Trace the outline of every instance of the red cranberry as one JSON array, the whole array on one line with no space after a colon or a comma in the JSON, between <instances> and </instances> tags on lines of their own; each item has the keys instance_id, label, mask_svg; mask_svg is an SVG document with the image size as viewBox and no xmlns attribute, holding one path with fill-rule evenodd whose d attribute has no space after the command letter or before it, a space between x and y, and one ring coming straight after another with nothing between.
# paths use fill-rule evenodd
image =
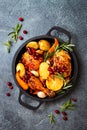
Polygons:
<instances>
[{"instance_id":1,"label":"red cranberry","mask_svg":"<svg viewBox=\"0 0 87 130\"><path fill-rule=\"evenodd\" d=\"M13 86L9 86L9 89L13 89Z\"/></svg>"},{"instance_id":2,"label":"red cranberry","mask_svg":"<svg viewBox=\"0 0 87 130\"><path fill-rule=\"evenodd\" d=\"M7 82L7 84L8 86L12 86L12 83L11 82Z\"/></svg>"},{"instance_id":3,"label":"red cranberry","mask_svg":"<svg viewBox=\"0 0 87 130\"><path fill-rule=\"evenodd\" d=\"M8 92L7 91L6 96L10 96L12 95Z\"/></svg>"},{"instance_id":4,"label":"red cranberry","mask_svg":"<svg viewBox=\"0 0 87 130\"><path fill-rule=\"evenodd\" d=\"M27 30L23 30L23 33L26 34L28 33Z\"/></svg>"},{"instance_id":5,"label":"red cranberry","mask_svg":"<svg viewBox=\"0 0 87 130\"><path fill-rule=\"evenodd\" d=\"M57 114L60 114L60 111L58 110L53 111Z\"/></svg>"},{"instance_id":6,"label":"red cranberry","mask_svg":"<svg viewBox=\"0 0 87 130\"><path fill-rule=\"evenodd\" d=\"M72 98L72 101L77 102L77 99L76 98Z\"/></svg>"},{"instance_id":7,"label":"red cranberry","mask_svg":"<svg viewBox=\"0 0 87 130\"><path fill-rule=\"evenodd\" d=\"M19 21L21 21L21 22L25 20L21 17L19 17Z\"/></svg>"},{"instance_id":8,"label":"red cranberry","mask_svg":"<svg viewBox=\"0 0 87 130\"><path fill-rule=\"evenodd\" d=\"M50 62L50 66L53 66L54 62L52 59Z\"/></svg>"},{"instance_id":9,"label":"red cranberry","mask_svg":"<svg viewBox=\"0 0 87 130\"><path fill-rule=\"evenodd\" d=\"M18 37L20 38L18 39L23 40L23 37L21 36Z\"/></svg>"},{"instance_id":10,"label":"red cranberry","mask_svg":"<svg viewBox=\"0 0 87 130\"><path fill-rule=\"evenodd\" d=\"M67 116L65 116L64 115L63 120L66 120L64 121L68 120Z\"/></svg>"},{"instance_id":11,"label":"red cranberry","mask_svg":"<svg viewBox=\"0 0 87 130\"><path fill-rule=\"evenodd\" d=\"M53 74L55 72L52 70L53 69L49 67L48 70L50 73L51 74Z\"/></svg>"},{"instance_id":12,"label":"red cranberry","mask_svg":"<svg viewBox=\"0 0 87 130\"><path fill-rule=\"evenodd\" d=\"M31 56L32 54L31 48L28 48L28 52Z\"/></svg>"},{"instance_id":13,"label":"red cranberry","mask_svg":"<svg viewBox=\"0 0 87 130\"><path fill-rule=\"evenodd\" d=\"M65 117L67 114L66 112L62 112L62 113Z\"/></svg>"}]
</instances>

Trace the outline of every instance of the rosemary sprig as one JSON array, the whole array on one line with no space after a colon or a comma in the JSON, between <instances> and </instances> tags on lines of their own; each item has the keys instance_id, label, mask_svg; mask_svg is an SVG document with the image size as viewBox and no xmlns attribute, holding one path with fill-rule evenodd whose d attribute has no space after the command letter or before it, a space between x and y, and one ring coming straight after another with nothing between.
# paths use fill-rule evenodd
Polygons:
<instances>
[{"instance_id":1,"label":"rosemary sprig","mask_svg":"<svg viewBox=\"0 0 87 130\"><path fill-rule=\"evenodd\" d=\"M15 27L16 28L12 28L13 31L8 34L8 36L11 35L11 38L16 42L18 38L19 32L21 30L22 26L22 24L17 23Z\"/></svg>"},{"instance_id":2,"label":"rosemary sprig","mask_svg":"<svg viewBox=\"0 0 87 130\"><path fill-rule=\"evenodd\" d=\"M9 39L7 42L3 42L4 45L8 47L7 48L8 53L10 53L11 45L12 47L12 43Z\"/></svg>"},{"instance_id":3,"label":"rosemary sprig","mask_svg":"<svg viewBox=\"0 0 87 130\"><path fill-rule=\"evenodd\" d=\"M62 105L61 110L61 111L70 110L74 110L76 106L76 104L73 104L70 98L69 100L68 100Z\"/></svg>"},{"instance_id":4,"label":"rosemary sprig","mask_svg":"<svg viewBox=\"0 0 87 130\"><path fill-rule=\"evenodd\" d=\"M55 118L54 114L51 112L48 116L50 120L50 124L53 124L55 122L54 118Z\"/></svg>"},{"instance_id":5,"label":"rosemary sprig","mask_svg":"<svg viewBox=\"0 0 87 130\"><path fill-rule=\"evenodd\" d=\"M56 52L63 49L64 50L70 52L74 51L73 50L73 47L76 45L69 43L61 43L56 47L55 52Z\"/></svg>"},{"instance_id":6,"label":"rosemary sprig","mask_svg":"<svg viewBox=\"0 0 87 130\"><path fill-rule=\"evenodd\" d=\"M48 52L44 54L44 61L45 61L49 58L51 57L57 52L61 50L64 50L68 52L72 52L73 51L73 47L76 45L69 43L61 43L57 46L56 46L55 50L53 51L55 52L49 53Z\"/></svg>"}]
</instances>

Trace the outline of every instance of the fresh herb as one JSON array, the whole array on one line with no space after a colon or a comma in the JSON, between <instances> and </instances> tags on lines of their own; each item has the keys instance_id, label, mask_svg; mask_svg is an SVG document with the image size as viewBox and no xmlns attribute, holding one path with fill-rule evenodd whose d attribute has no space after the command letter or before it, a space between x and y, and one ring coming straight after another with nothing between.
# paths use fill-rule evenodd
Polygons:
<instances>
[{"instance_id":1,"label":"fresh herb","mask_svg":"<svg viewBox=\"0 0 87 130\"><path fill-rule=\"evenodd\" d=\"M73 51L73 47L76 45L69 43L60 43L57 47L56 45L55 51L51 53L48 53L48 52L44 54L44 61L45 61L49 58L51 57L57 52L61 50L66 50L64 51L72 52Z\"/></svg>"},{"instance_id":2,"label":"fresh herb","mask_svg":"<svg viewBox=\"0 0 87 130\"><path fill-rule=\"evenodd\" d=\"M48 114L48 116L50 120L50 124L53 124L55 122L54 118L55 118L54 114L51 112L49 116Z\"/></svg>"},{"instance_id":3,"label":"fresh herb","mask_svg":"<svg viewBox=\"0 0 87 130\"><path fill-rule=\"evenodd\" d=\"M64 50L70 52L74 51L73 50L73 47L76 45L69 43L61 43L55 48L55 52L56 52L63 49Z\"/></svg>"},{"instance_id":4,"label":"fresh herb","mask_svg":"<svg viewBox=\"0 0 87 130\"><path fill-rule=\"evenodd\" d=\"M8 47L7 48L8 53L10 53L11 45L12 47L12 43L9 39L7 42L3 42L4 45Z\"/></svg>"},{"instance_id":5,"label":"fresh herb","mask_svg":"<svg viewBox=\"0 0 87 130\"><path fill-rule=\"evenodd\" d=\"M76 105L77 104L73 104L71 99L70 99L66 101L61 108L61 111L70 110L74 110Z\"/></svg>"},{"instance_id":6,"label":"fresh herb","mask_svg":"<svg viewBox=\"0 0 87 130\"><path fill-rule=\"evenodd\" d=\"M16 28L12 28L13 31L8 34L8 36L11 35L11 38L16 42L18 38L19 32L21 30L22 26L22 24L17 23L15 27Z\"/></svg>"},{"instance_id":7,"label":"fresh herb","mask_svg":"<svg viewBox=\"0 0 87 130\"><path fill-rule=\"evenodd\" d=\"M54 51L53 53L45 53L44 56L44 62L46 62L46 60L54 55Z\"/></svg>"}]
</instances>

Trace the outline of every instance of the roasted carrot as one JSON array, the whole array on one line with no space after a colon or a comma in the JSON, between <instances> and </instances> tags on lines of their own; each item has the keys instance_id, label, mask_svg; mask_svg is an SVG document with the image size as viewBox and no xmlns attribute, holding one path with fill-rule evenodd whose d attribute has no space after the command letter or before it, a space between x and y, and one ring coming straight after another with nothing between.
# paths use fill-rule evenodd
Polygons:
<instances>
[{"instance_id":1,"label":"roasted carrot","mask_svg":"<svg viewBox=\"0 0 87 130\"><path fill-rule=\"evenodd\" d=\"M57 39L58 38L54 38L54 43L50 49L49 49L48 53L50 53L54 52L57 45L59 45L59 43Z\"/></svg>"},{"instance_id":2,"label":"roasted carrot","mask_svg":"<svg viewBox=\"0 0 87 130\"><path fill-rule=\"evenodd\" d=\"M20 76L20 72L16 72L16 79L20 86L25 90L29 89L28 88L28 84L21 79Z\"/></svg>"}]
</instances>

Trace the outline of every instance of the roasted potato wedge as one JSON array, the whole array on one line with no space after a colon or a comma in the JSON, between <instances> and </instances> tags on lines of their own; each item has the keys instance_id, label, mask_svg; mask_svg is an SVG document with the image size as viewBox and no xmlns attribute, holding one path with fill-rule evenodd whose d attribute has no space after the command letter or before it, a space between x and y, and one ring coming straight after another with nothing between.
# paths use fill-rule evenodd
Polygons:
<instances>
[{"instance_id":1,"label":"roasted potato wedge","mask_svg":"<svg viewBox=\"0 0 87 130\"><path fill-rule=\"evenodd\" d=\"M46 62L42 62L39 67L39 72L41 79L47 79L48 75L49 77L49 73L48 68L49 66Z\"/></svg>"},{"instance_id":2,"label":"roasted potato wedge","mask_svg":"<svg viewBox=\"0 0 87 130\"><path fill-rule=\"evenodd\" d=\"M39 48L44 51L48 51L50 48L50 43L46 40L41 40L37 43L39 44Z\"/></svg>"},{"instance_id":3,"label":"roasted potato wedge","mask_svg":"<svg viewBox=\"0 0 87 130\"><path fill-rule=\"evenodd\" d=\"M31 41L33 42L29 42L26 46L26 48L30 47L31 48L38 49L39 46L37 42L35 41Z\"/></svg>"}]
</instances>

